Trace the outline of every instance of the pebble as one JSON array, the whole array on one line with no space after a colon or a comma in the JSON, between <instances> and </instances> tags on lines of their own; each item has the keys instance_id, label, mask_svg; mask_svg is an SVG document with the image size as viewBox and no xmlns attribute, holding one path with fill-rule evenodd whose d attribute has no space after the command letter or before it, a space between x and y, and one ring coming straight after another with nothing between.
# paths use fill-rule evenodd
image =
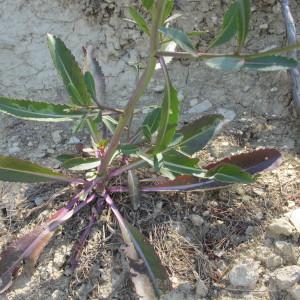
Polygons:
<instances>
[{"instance_id":1,"label":"pebble","mask_svg":"<svg viewBox=\"0 0 300 300\"><path fill-rule=\"evenodd\" d=\"M189 113L195 113L199 114L204 112L208 110L208 109L212 107L211 101L210 103L208 100L206 100L194 106L192 106L192 107L189 111Z\"/></svg>"},{"instance_id":2,"label":"pebble","mask_svg":"<svg viewBox=\"0 0 300 300\"><path fill-rule=\"evenodd\" d=\"M68 144L73 145L71 144L76 144L80 143L80 141L77 137L73 136L72 136L69 140Z\"/></svg>"},{"instance_id":3,"label":"pebble","mask_svg":"<svg viewBox=\"0 0 300 300\"><path fill-rule=\"evenodd\" d=\"M250 259L249 260L242 262L241 262L233 267L231 271L229 273L229 278L230 284L234 286L235 287L242 287L252 289L254 289L258 280L259 276L259 263Z\"/></svg>"},{"instance_id":4,"label":"pebble","mask_svg":"<svg viewBox=\"0 0 300 300\"><path fill-rule=\"evenodd\" d=\"M276 270L271 274L272 278L272 279L277 287L282 290L286 290L293 286L299 279L300 281L300 266L296 265L291 265L293 266L288 266L280 268Z\"/></svg>"},{"instance_id":5,"label":"pebble","mask_svg":"<svg viewBox=\"0 0 300 300\"><path fill-rule=\"evenodd\" d=\"M272 270L278 267L282 266L283 262L282 256L281 258L279 255L273 254L269 256L268 256L265 261L266 265L267 268Z\"/></svg>"},{"instance_id":6,"label":"pebble","mask_svg":"<svg viewBox=\"0 0 300 300\"><path fill-rule=\"evenodd\" d=\"M192 214L191 216L190 214L190 218L193 224L193 225L198 226L202 226L204 223L205 222L204 219L200 216L196 214Z\"/></svg>"},{"instance_id":7,"label":"pebble","mask_svg":"<svg viewBox=\"0 0 300 300\"><path fill-rule=\"evenodd\" d=\"M297 262L298 256L292 244L285 241L276 241L275 244L275 252L281 256L287 263L294 264Z\"/></svg>"},{"instance_id":8,"label":"pebble","mask_svg":"<svg viewBox=\"0 0 300 300\"><path fill-rule=\"evenodd\" d=\"M300 300L300 285L298 284L295 285L288 289L288 292L291 296L293 300Z\"/></svg>"},{"instance_id":9,"label":"pebble","mask_svg":"<svg viewBox=\"0 0 300 300\"><path fill-rule=\"evenodd\" d=\"M64 292L60 290L56 290L52 293L51 297L52 295L51 299L54 300L61 300L65 298L65 292Z\"/></svg>"},{"instance_id":10,"label":"pebble","mask_svg":"<svg viewBox=\"0 0 300 300\"><path fill-rule=\"evenodd\" d=\"M300 209L299 207L297 208L290 213L288 217L290 222L292 223L298 232L300 232Z\"/></svg>"},{"instance_id":11,"label":"pebble","mask_svg":"<svg viewBox=\"0 0 300 300\"><path fill-rule=\"evenodd\" d=\"M293 226L289 223L289 221L284 218L274 220L269 226L268 229L270 235L273 236L279 236L281 235L286 236L290 236L292 235L294 230Z\"/></svg>"},{"instance_id":12,"label":"pebble","mask_svg":"<svg viewBox=\"0 0 300 300\"><path fill-rule=\"evenodd\" d=\"M154 92L158 93L162 93L164 90L164 85L158 85L153 88Z\"/></svg>"},{"instance_id":13,"label":"pebble","mask_svg":"<svg viewBox=\"0 0 300 300\"><path fill-rule=\"evenodd\" d=\"M199 297L206 297L208 293L208 289L207 286L206 286L204 281L200 278L199 278L196 283L196 296Z\"/></svg>"},{"instance_id":14,"label":"pebble","mask_svg":"<svg viewBox=\"0 0 300 300\"><path fill-rule=\"evenodd\" d=\"M224 116L226 120L230 121L234 120L235 116L236 118L236 113L234 111L223 108L218 108L217 111L218 113L223 115Z\"/></svg>"},{"instance_id":15,"label":"pebble","mask_svg":"<svg viewBox=\"0 0 300 300\"><path fill-rule=\"evenodd\" d=\"M57 144L61 143L62 139L61 132L61 130L55 130L57 131L53 131L52 134L51 132L52 138L55 144Z\"/></svg>"}]
</instances>

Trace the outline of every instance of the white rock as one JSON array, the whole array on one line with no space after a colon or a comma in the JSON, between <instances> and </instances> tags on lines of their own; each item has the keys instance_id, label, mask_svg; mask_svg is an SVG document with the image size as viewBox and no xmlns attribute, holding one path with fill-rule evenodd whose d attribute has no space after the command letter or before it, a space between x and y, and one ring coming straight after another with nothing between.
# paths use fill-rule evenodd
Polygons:
<instances>
[{"instance_id":1,"label":"white rock","mask_svg":"<svg viewBox=\"0 0 300 300\"><path fill-rule=\"evenodd\" d=\"M300 207L298 207L298 208L292 211L289 216L289 220L294 226L297 230L299 233L300 231Z\"/></svg>"},{"instance_id":2,"label":"white rock","mask_svg":"<svg viewBox=\"0 0 300 300\"><path fill-rule=\"evenodd\" d=\"M283 258L278 255L274 254L271 255L266 258L265 264L266 262L266 267L271 270L276 268L280 266L282 266L283 262Z\"/></svg>"},{"instance_id":3,"label":"white rock","mask_svg":"<svg viewBox=\"0 0 300 300\"><path fill-rule=\"evenodd\" d=\"M277 287L282 290L286 290L293 286L300 278L300 266L296 265L291 265L293 266L288 266L280 268L274 271L271 275L274 282Z\"/></svg>"},{"instance_id":4,"label":"white rock","mask_svg":"<svg viewBox=\"0 0 300 300\"><path fill-rule=\"evenodd\" d=\"M80 143L80 141L77 137L73 136L69 139L68 145L69 144L76 144Z\"/></svg>"},{"instance_id":5,"label":"white rock","mask_svg":"<svg viewBox=\"0 0 300 300\"><path fill-rule=\"evenodd\" d=\"M199 114L204 112L208 110L208 109L212 107L212 104L207 100L204 101L190 108L189 113L195 113Z\"/></svg>"},{"instance_id":6,"label":"white rock","mask_svg":"<svg viewBox=\"0 0 300 300\"><path fill-rule=\"evenodd\" d=\"M195 99L191 99L190 102L190 106L194 107L196 104L197 106L198 100L196 97Z\"/></svg>"},{"instance_id":7,"label":"white rock","mask_svg":"<svg viewBox=\"0 0 300 300\"><path fill-rule=\"evenodd\" d=\"M196 214L192 214L191 216L190 214L190 218L193 224L193 225L198 226L199 226L203 225L205 221L204 220L202 217Z\"/></svg>"},{"instance_id":8,"label":"white rock","mask_svg":"<svg viewBox=\"0 0 300 300\"><path fill-rule=\"evenodd\" d=\"M292 244L285 241L276 241L275 244L275 252L282 256L284 260L288 263L290 263L295 264L297 261L299 255L296 252Z\"/></svg>"},{"instance_id":9,"label":"white rock","mask_svg":"<svg viewBox=\"0 0 300 300\"><path fill-rule=\"evenodd\" d=\"M251 289L254 289L258 280L259 276L259 263L255 261L251 260L247 260L249 261L242 262L234 266L230 272L229 273L229 279L231 284L235 287L243 287Z\"/></svg>"},{"instance_id":10,"label":"white rock","mask_svg":"<svg viewBox=\"0 0 300 300\"><path fill-rule=\"evenodd\" d=\"M54 300L61 300L65 298L65 293L63 291L59 290L55 290L52 294L52 295L51 299Z\"/></svg>"},{"instance_id":11,"label":"white rock","mask_svg":"<svg viewBox=\"0 0 300 300\"><path fill-rule=\"evenodd\" d=\"M57 130L51 133L52 137L53 140L55 144L59 144L62 140L61 134L61 130Z\"/></svg>"},{"instance_id":12,"label":"white rock","mask_svg":"<svg viewBox=\"0 0 300 300\"><path fill-rule=\"evenodd\" d=\"M218 108L217 111L218 113L223 115L224 116L226 120L231 121L235 118L236 114L234 111L223 108Z\"/></svg>"},{"instance_id":13,"label":"white rock","mask_svg":"<svg viewBox=\"0 0 300 300\"><path fill-rule=\"evenodd\" d=\"M199 297L206 297L208 293L208 289L203 280L199 278L196 283L196 296Z\"/></svg>"},{"instance_id":14,"label":"white rock","mask_svg":"<svg viewBox=\"0 0 300 300\"><path fill-rule=\"evenodd\" d=\"M164 85L158 85L153 88L154 92L158 93L162 93L164 90Z\"/></svg>"},{"instance_id":15,"label":"white rock","mask_svg":"<svg viewBox=\"0 0 300 300\"><path fill-rule=\"evenodd\" d=\"M275 220L270 224L268 228L270 235L274 236L278 236L282 235L285 236L289 236L293 234L294 230L293 226L292 226L288 220L284 218L280 218Z\"/></svg>"},{"instance_id":16,"label":"white rock","mask_svg":"<svg viewBox=\"0 0 300 300\"><path fill-rule=\"evenodd\" d=\"M292 299L296 300L300 300L300 285L298 284L297 284L293 286L289 289L288 288L288 293L291 295Z\"/></svg>"}]
</instances>

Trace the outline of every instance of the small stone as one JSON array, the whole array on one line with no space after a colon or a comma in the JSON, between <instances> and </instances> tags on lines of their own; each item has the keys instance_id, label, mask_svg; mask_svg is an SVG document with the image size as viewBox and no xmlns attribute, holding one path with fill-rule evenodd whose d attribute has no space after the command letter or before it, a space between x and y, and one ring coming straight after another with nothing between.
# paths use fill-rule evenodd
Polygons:
<instances>
[{"instance_id":1,"label":"small stone","mask_svg":"<svg viewBox=\"0 0 300 300\"><path fill-rule=\"evenodd\" d=\"M266 260L266 267L271 270L276 268L282 265L283 263L283 258L278 255L272 254L272 255L267 257Z\"/></svg>"},{"instance_id":2,"label":"small stone","mask_svg":"<svg viewBox=\"0 0 300 300\"><path fill-rule=\"evenodd\" d=\"M255 231L256 227L254 226L248 226L245 232L246 236L251 236Z\"/></svg>"},{"instance_id":3,"label":"small stone","mask_svg":"<svg viewBox=\"0 0 300 300\"><path fill-rule=\"evenodd\" d=\"M235 287L243 287L251 289L254 289L258 280L259 276L259 263L255 261L251 260L247 260L249 261L242 262L234 266L230 272L229 273L229 279L231 284Z\"/></svg>"},{"instance_id":4,"label":"small stone","mask_svg":"<svg viewBox=\"0 0 300 300\"><path fill-rule=\"evenodd\" d=\"M8 152L9 155L14 155L20 152L22 150L16 145L11 145L13 146L9 147Z\"/></svg>"},{"instance_id":5,"label":"small stone","mask_svg":"<svg viewBox=\"0 0 300 300\"><path fill-rule=\"evenodd\" d=\"M53 140L55 144L58 144L62 142L61 131L62 130L57 130L51 133L52 137Z\"/></svg>"},{"instance_id":6,"label":"small stone","mask_svg":"<svg viewBox=\"0 0 300 300\"><path fill-rule=\"evenodd\" d=\"M27 145L28 147L32 147L33 145L33 144L30 140Z\"/></svg>"},{"instance_id":7,"label":"small stone","mask_svg":"<svg viewBox=\"0 0 300 300\"><path fill-rule=\"evenodd\" d=\"M243 88L243 92L248 92L250 90L250 86L248 85L247 85Z\"/></svg>"},{"instance_id":8,"label":"small stone","mask_svg":"<svg viewBox=\"0 0 300 300\"><path fill-rule=\"evenodd\" d=\"M300 278L300 266L296 265L291 265L293 266L288 266L280 268L274 271L271 275L271 277L277 287L282 290L286 290L293 286Z\"/></svg>"},{"instance_id":9,"label":"small stone","mask_svg":"<svg viewBox=\"0 0 300 300\"><path fill-rule=\"evenodd\" d=\"M269 226L268 228L270 236L278 236L282 235L284 236L288 236L292 235L294 230L293 226L289 223L289 221L284 218L274 220Z\"/></svg>"},{"instance_id":10,"label":"small stone","mask_svg":"<svg viewBox=\"0 0 300 300\"><path fill-rule=\"evenodd\" d=\"M207 210L203 212L202 215L204 217L208 217L210 214L210 212L211 211Z\"/></svg>"},{"instance_id":11,"label":"small stone","mask_svg":"<svg viewBox=\"0 0 300 300\"><path fill-rule=\"evenodd\" d=\"M77 137L73 136L72 136L69 140L68 144L73 145L71 144L76 144L80 143L80 141Z\"/></svg>"},{"instance_id":12,"label":"small stone","mask_svg":"<svg viewBox=\"0 0 300 300\"><path fill-rule=\"evenodd\" d=\"M288 289L288 292L291 296L293 300L300 300L300 285L298 284L295 285Z\"/></svg>"},{"instance_id":13,"label":"small stone","mask_svg":"<svg viewBox=\"0 0 300 300\"><path fill-rule=\"evenodd\" d=\"M212 107L211 101L210 103L208 100L206 100L190 108L189 113L195 113L199 114L204 112L208 110L208 109Z\"/></svg>"},{"instance_id":14,"label":"small stone","mask_svg":"<svg viewBox=\"0 0 300 300\"><path fill-rule=\"evenodd\" d=\"M196 296L199 297L206 297L208 293L208 289L203 280L199 278L196 283Z\"/></svg>"},{"instance_id":15,"label":"small stone","mask_svg":"<svg viewBox=\"0 0 300 300\"><path fill-rule=\"evenodd\" d=\"M60 300L65 299L65 293L63 291L59 290L55 290L52 294L52 295L51 299L54 300Z\"/></svg>"},{"instance_id":16,"label":"small stone","mask_svg":"<svg viewBox=\"0 0 300 300\"><path fill-rule=\"evenodd\" d=\"M223 108L218 108L217 111L218 113L223 115L224 116L226 120L231 121L235 118L236 114L234 111Z\"/></svg>"},{"instance_id":17,"label":"small stone","mask_svg":"<svg viewBox=\"0 0 300 300\"><path fill-rule=\"evenodd\" d=\"M195 107L193 106L197 105L198 101L198 99L192 99L190 102L190 106Z\"/></svg>"},{"instance_id":18,"label":"small stone","mask_svg":"<svg viewBox=\"0 0 300 300\"><path fill-rule=\"evenodd\" d=\"M276 87L274 87L269 90L272 92L277 92L278 90L278 88Z\"/></svg>"},{"instance_id":19,"label":"small stone","mask_svg":"<svg viewBox=\"0 0 300 300\"><path fill-rule=\"evenodd\" d=\"M204 223L205 222L204 219L200 216L196 214L192 214L191 216L190 214L190 218L193 224L193 225L198 226L202 226Z\"/></svg>"},{"instance_id":20,"label":"small stone","mask_svg":"<svg viewBox=\"0 0 300 300\"><path fill-rule=\"evenodd\" d=\"M164 85L158 85L153 88L154 92L158 93L162 93L164 90Z\"/></svg>"},{"instance_id":21,"label":"small stone","mask_svg":"<svg viewBox=\"0 0 300 300\"><path fill-rule=\"evenodd\" d=\"M300 208L298 208L294 210L290 213L289 218L290 221L294 226L299 233L300 231Z\"/></svg>"},{"instance_id":22,"label":"small stone","mask_svg":"<svg viewBox=\"0 0 300 300\"><path fill-rule=\"evenodd\" d=\"M277 254L281 255L282 258L288 263L290 263L295 264L297 261L299 255L297 255L295 250L293 247L293 245L287 242L283 241L276 241L275 244L275 250Z\"/></svg>"},{"instance_id":23,"label":"small stone","mask_svg":"<svg viewBox=\"0 0 300 300\"><path fill-rule=\"evenodd\" d=\"M256 259L265 264L267 259L272 253L270 248L265 246L261 246L257 247L255 251L256 253Z\"/></svg>"},{"instance_id":24,"label":"small stone","mask_svg":"<svg viewBox=\"0 0 300 300\"><path fill-rule=\"evenodd\" d=\"M266 23L262 24L258 27L262 30L267 30L269 27L270 26Z\"/></svg>"}]
</instances>

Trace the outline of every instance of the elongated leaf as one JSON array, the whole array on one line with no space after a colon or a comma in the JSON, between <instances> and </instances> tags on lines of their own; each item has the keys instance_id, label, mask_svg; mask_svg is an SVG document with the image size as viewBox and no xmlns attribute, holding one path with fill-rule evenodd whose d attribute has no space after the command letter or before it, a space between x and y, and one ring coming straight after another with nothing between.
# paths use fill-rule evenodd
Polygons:
<instances>
[{"instance_id":1,"label":"elongated leaf","mask_svg":"<svg viewBox=\"0 0 300 300\"><path fill-rule=\"evenodd\" d=\"M129 260L130 270L132 276L132 280L135 286L138 296L147 300L154 300L159 298L160 292L161 289L165 290L169 288L169 280L166 272L160 261L159 257L156 254L153 247L137 229L125 221L110 197L106 193L105 200L110 206L118 221L122 234L124 240L127 245L125 252Z\"/></svg>"},{"instance_id":2,"label":"elongated leaf","mask_svg":"<svg viewBox=\"0 0 300 300\"><path fill-rule=\"evenodd\" d=\"M145 137L148 141L151 141L151 138L158 128L160 120L161 110L161 108L156 108L149 113L148 113L143 122L142 126L142 130Z\"/></svg>"},{"instance_id":3,"label":"elongated leaf","mask_svg":"<svg viewBox=\"0 0 300 300\"><path fill-rule=\"evenodd\" d=\"M223 56L225 57L219 57L211 58L204 60L205 64L212 68L225 71L229 71L241 69L244 65L245 64L245 60L243 58L237 57Z\"/></svg>"},{"instance_id":4,"label":"elongated leaf","mask_svg":"<svg viewBox=\"0 0 300 300\"><path fill-rule=\"evenodd\" d=\"M135 153L138 152L139 148L137 145L129 144L122 144L119 146L119 150L125 155L130 155Z\"/></svg>"},{"instance_id":5,"label":"elongated leaf","mask_svg":"<svg viewBox=\"0 0 300 300\"><path fill-rule=\"evenodd\" d=\"M150 35L150 32L146 21L142 15L137 11L137 9L131 6L130 8L129 6L129 12L131 16L140 29L142 31L148 35Z\"/></svg>"},{"instance_id":6,"label":"elongated leaf","mask_svg":"<svg viewBox=\"0 0 300 300\"><path fill-rule=\"evenodd\" d=\"M102 116L102 120L105 125L109 130L113 135L114 133L115 129L118 123L116 120L109 116Z\"/></svg>"},{"instance_id":7,"label":"elongated leaf","mask_svg":"<svg viewBox=\"0 0 300 300\"><path fill-rule=\"evenodd\" d=\"M85 81L87 85L88 91L91 96L93 101L100 106L105 104L105 90L106 92L105 78L100 65L97 60L95 56L95 51L92 45L89 45L85 50L84 62L83 66L83 70Z\"/></svg>"},{"instance_id":8,"label":"elongated leaf","mask_svg":"<svg viewBox=\"0 0 300 300\"><path fill-rule=\"evenodd\" d=\"M4 181L15 182L39 182L62 181L70 181L71 179L64 175L54 171L48 168L42 167L36 164L31 163L31 162L11 157L0 156L0 180Z\"/></svg>"},{"instance_id":9,"label":"elongated leaf","mask_svg":"<svg viewBox=\"0 0 300 300\"><path fill-rule=\"evenodd\" d=\"M239 9L239 4L235 1L229 8L227 12L225 13L221 31L212 42L209 47L210 48L219 46L227 42L236 34L237 30L237 17Z\"/></svg>"},{"instance_id":10,"label":"elongated leaf","mask_svg":"<svg viewBox=\"0 0 300 300\"><path fill-rule=\"evenodd\" d=\"M158 130L158 134L155 149L155 153L161 152L163 150L172 142L176 129L177 125L179 121L179 100L177 96L177 91L172 85L166 69L165 67L163 68L166 82L165 92L163 101L161 109L161 115Z\"/></svg>"},{"instance_id":11,"label":"elongated leaf","mask_svg":"<svg viewBox=\"0 0 300 300\"><path fill-rule=\"evenodd\" d=\"M49 243L54 234L57 227L63 222L63 218L68 211L64 208L62 208L52 216L44 223L40 225L35 228L30 232L22 236L10 244L1 254L0 265L0 293L4 292L11 286L12 282L13 274L18 270L20 266L23 261L25 262L25 268L30 272L31 272L45 246Z\"/></svg>"},{"instance_id":12,"label":"elongated leaf","mask_svg":"<svg viewBox=\"0 0 300 300\"><path fill-rule=\"evenodd\" d=\"M270 171L279 166L282 160L280 152L278 150L271 148L267 148L265 149L261 149L246 153L234 155L230 157L225 158L215 163L210 164L202 168L209 170L218 168L225 165L229 164L237 166L243 170L253 175L263 171ZM150 186L141 186L141 191L145 192L162 191L176 191L199 190L208 190L221 188L231 184L227 182L220 182L213 179L208 179L202 180L194 176L184 175L183 176L179 176L174 180L167 180L156 185Z\"/></svg>"},{"instance_id":13,"label":"elongated leaf","mask_svg":"<svg viewBox=\"0 0 300 300\"><path fill-rule=\"evenodd\" d=\"M192 42L188 36L182 31L178 29L174 28L161 27L159 30L161 32L176 43L177 45L188 52L193 54L196 52L195 48L192 43Z\"/></svg>"},{"instance_id":14,"label":"elongated leaf","mask_svg":"<svg viewBox=\"0 0 300 300\"><path fill-rule=\"evenodd\" d=\"M164 21L168 19L166 18L169 18L172 12L174 5L174 0L166 0L166 2L164 14L163 19Z\"/></svg>"},{"instance_id":15,"label":"elongated leaf","mask_svg":"<svg viewBox=\"0 0 300 300\"><path fill-rule=\"evenodd\" d=\"M40 102L28 100L12 99L0 96L0 111L4 113L12 115L18 118L37 121L57 122L68 121L72 121L75 119L80 119L87 112L77 110L73 107L66 105L57 104L53 104L45 102Z\"/></svg>"},{"instance_id":16,"label":"elongated leaf","mask_svg":"<svg viewBox=\"0 0 300 300\"><path fill-rule=\"evenodd\" d=\"M190 155L194 154L194 153L199 151L205 147L215 134L222 125L224 121L224 116L217 114L209 115L200 118L181 128L178 132L183 135L183 138L177 146L178 146L180 150Z\"/></svg>"},{"instance_id":17,"label":"elongated leaf","mask_svg":"<svg viewBox=\"0 0 300 300\"><path fill-rule=\"evenodd\" d=\"M63 163L68 160L75 158L76 158L76 155L72 154L64 154L57 156L56 159L61 162Z\"/></svg>"},{"instance_id":18,"label":"elongated leaf","mask_svg":"<svg viewBox=\"0 0 300 300\"><path fill-rule=\"evenodd\" d=\"M262 71L274 71L290 69L297 67L298 63L297 60L290 58L282 56L278 56L272 55L274 56L267 56L259 57L251 59L246 59L243 67L247 69Z\"/></svg>"},{"instance_id":19,"label":"elongated leaf","mask_svg":"<svg viewBox=\"0 0 300 300\"><path fill-rule=\"evenodd\" d=\"M129 170L128 173L128 183L129 195L131 199L132 205L134 210L137 210L140 206L140 198L141 198L139 186L139 181L137 176L136 175L134 170Z\"/></svg>"},{"instance_id":20,"label":"elongated leaf","mask_svg":"<svg viewBox=\"0 0 300 300\"><path fill-rule=\"evenodd\" d=\"M222 165L207 172L206 176L211 177L218 181L230 183L244 183L246 184L254 182L254 178L247 172L243 171L240 167L235 166L235 165L228 164L226 165Z\"/></svg>"},{"instance_id":21,"label":"elongated leaf","mask_svg":"<svg viewBox=\"0 0 300 300\"><path fill-rule=\"evenodd\" d=\"M146 9L150 10L153 5L154 1L155 0L141 0L141 1L143 5Z\"/></svg>"},{"instance_id":22,"label":"elongated leaf","mask_svg":"<svg viewBox=\"0 0 300 300\"><path fill-rule=\"evenodd\" d=\"M249 27L250 17L251 13L250 0L238 0L237 3L239 7L239 12L237 16L237 21L238 39L238 43L240 47L243 46L247 36Z\"/></svg>"},{"instance_id":23,"label":"elongated leaf","mask_svg":"<svg viewBox=\"0 0 300 300\"><path fill-rule=\"evenodd\" d=\"M88 105L92 104L91 96L89 95L83 76L79 67L74 57L69 50L65 45L62 40L52 34L48 34L48 45L53 62L58 71L61 76L66 87L71 97L72 103L79 105Z\"/></svg>"},{"instance_id":24,"label":"elongated leaf","mask_svg":"<svg viewBox=\"0 0 300 300\"><path fill-rule=\"evenodd\" d=\"M72 158L64 161L62 165L64 168L74 171L80 171L93 169L99 166L101 163L100 159L96 158L89 158L75 157L77 158Z\"/></svg>"}]
</instances>

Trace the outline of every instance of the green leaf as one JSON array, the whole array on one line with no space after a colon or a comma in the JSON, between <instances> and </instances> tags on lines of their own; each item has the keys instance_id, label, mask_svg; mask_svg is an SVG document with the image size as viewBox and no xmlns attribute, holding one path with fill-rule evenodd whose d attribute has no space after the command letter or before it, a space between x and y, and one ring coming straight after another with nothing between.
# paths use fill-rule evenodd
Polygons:
<instances>
[{"instance_id":1,"label":"green leaf","mask_svg":"<svg viewBox=\"0 0 300 300\"><path fill-rule=\"evenodd\" d=\"M84 73L84 80L86 84L87 89L89 93L95 102L97 103L97 99L95 86L95 82L92 74L90 74L92 73L88 71Z\"/></svg>"},{"instance_id":2,"label":"green leaf","mask_svg":"<svg viewBox=\"0 0 300 300\"><path fill-rule=\"evenodd\" d=\"M93 103L87 89L83 76L79 67L74 57L69 50L65 45L62 40L52 34L48 34L48 45L53 62L56 68L61 76L64 83L71 97L72 103L85 106Z\"/></svg>"},{"instance_id":3,"label":"green leaf","mask_svg":"<svg viewBox=\"0 0 300 300\"><path fill-rule=\"evenodd\" d=\"M160 106L159 108L155 108L155 109L148 113L143 122L142 126L142 130L145 137L148 141L151 141L151 138L158 128L160 120L161 110Z\"/></svg>"},{"instance_id":4,"label":"green leaf","mask_svg":"<svg viewBox=\"0 0 300 300\"><path fill-rule=\"evenodd\" d=\"M247 36L249 28L250 17L251 13L251 7L250 0L238 0L237 3L239 7L237 19L238 40L239 47L243 46Z\"/></svg>"},{"instance_id":5,"label":"green leaf","mask_svg":"<svg viewBox=\"0 0 300 300\"><path fill-rule=\"evenodd\" d=\"M161 116L158 129L158 133L155 147L154 151L157 153L162 151L167 148L167 147L172 141L175 134L177 125L179 121L179 100L177 96L177 91L172 85L169 77L166 70L164 72L166 83L165 92L163 102L161 108Z\"/></svg>"},{"instance_id":6,"label":"green leaf","mask_svg":"<svg viewBox=\"0 0 300 300\"><path fill-rule=\"evenodd\" d=\"M223 57L217 57L213 58L205 59L205 64L212 68L225 71L229 71L241 69L244 65L245 61L243 58L237 57L225 56Z\"/></svg>"},{"instance_id":7,"label":"green leaf","mask_svg":"<svg viewBox=\"0 0 300 300\"><path fill-rule=\"evenodd\" d=\"M154 1L155 0L141 0L141 1L143 5L146 9L150 10L153 5Z\"/></svg>"},{"instance_id":8,"label":"green leaf","mask_svg":"<svg viewBox=\"0 0 300 300\"><path fill-rule=\"evenodd\" d=\"M63 163L64 162L71 159L75 158L77 156L70 154L64 154L57 156L56 159L61 162Z\"/></svg>"},{"instance_id":9,"label":"green leaf","mask_svg":"<svg viewBox=\"0 0 300 300\"><path fill-rule=\"evenodd\" d=\"M237 17L239 9L239 4L235 1L229 8L227 12L225 13L224 17L221 31L212 42L209 47L210 48L219 46L227 42L236 34L237 30Z\"/></svg>"},{"instance_id":10,"label":"green leaf","mask_svg":"<svg viewBox=\"0 0 300 300\"><path fill-rule=\"evenodd\" d=\"M188 52L193 54L196 53L195 47L193 45L190 39L187 35L187 34L180 30L175 28L170 28L162 27L158 30L161 32L176 43L177 45Z\"/></svg>"},{"instance_id":11,"label":"green leaf","mask_svg":"<svg viewBox=\"0 0 300 300\"><path fill-rule=\"evenodd\" d=\"M63 162L62 167L74 171L80 171L93 169L97 167L101 164L101 162L99 158L88 158L76 157L74 158L68 159L64 161Z\"/></svg>"},{"instance_id":12,"label":"green leaf","mask_svg":"<svg viewBox=\"0 0 300 300\"><path fill-rule=\"evenodd\" d=\"M136 145L130 144L121 144L120 146L119 144L119 149L124 155L128 155L135 154L139 149L140 148Z\"/></svg>"},{"instance_id":13,"label":"green leaf","mask_svg":"<svg viewBox=\"0 0 300 300\"><path fill-rule=\"evenodd\" d=\"M174 6L174 0L165 0L168 2L166 2L164 14L163 18L164 22L171 14Z\"/></svg>"},{"instance_id":14,"label":"green leaf","mask_svg":"<svg viewBox=\"0 0 300 300\"><path fill-rule=\"evenodd\" d=\"M228 165L223 165L216 168L208 171L206 174L207 177L211 177L218 181L228 183L244 183L246 184L254 182L254 180L253 176L249 173L243 170L239 167L235 165L226 164Z\"/></svg>"},{"instance_id":15,"label":"green leaf","mask_svg":"<svg viewBox=\"0 0 300 300\"><path fill-rule=\"evenodd\" d=\"M53 104L45 102L41 102L26 100L12 99L0 96L0 111L4 113L12 115L18 118L37 121L57 122L68 121L72 121L75 119L80 119L86 112L81 111L77 110L73 107L66 105L57 104Z\"/></svg>"},{"instance_id":16,"label":"green leaf","mask_svg":"<svg viewBox=\"0 0 300 300\"><path fill-rule=\"evenodd\" d=\"M204 116L200 118L181 128L179 131L183 136L182 140L177 146L181 151L190 155L193 155L194 153L199 151L206 146L206 144L210 141L217 131L221 126L224 120L224 118L222 115L214 114L210 115Z\"/></svg>"},{"instance_id":17,"label":"green leaf","mask_svg":"<svg viewBox=\"0 0 300 300\"><path fill-rule=\"evenodd\" d=\"M164 162L163 164L164 168L166 168L170 171L177 174L188 174L195 175L204 174L203 170L197 167L197 165L199 161L199 159L195 158L191 158L188 156L175 150L171 150L164 154L163 155Z\"/></svg>"},{"instance_id":18,"label":"green leaf","mask_svg":"<svg viewBox=\"0 0 300 300\"><path fill-rule=\"evenodd\" d=\"M109 116L102 116L102 120L105 125L109 130L112 133L110 134L114 134L115 129L118 123L118 121L117 121L113 118Z\"/></svg>"},{"instance_id":19,"label":"green leaf","mask_svg":"<svg viewBox=\"0 0 300 300\"><path fill-rule=\"evenodd\" d=\"M144 18L133 6L129 7L129 12L131 16L140 29L142 31L148 35L150 35L150 32L147 23Z\"/></svg>"},{"instance_id":20,"label":"green leaf","mask_svg":"<svg viewBox=\"0 0 300 300\"><path fill-rule=\"evenodd\" d=\"M0 180L4 181L15 182L42 182L61 181L65 181L69 182L71 179L64 175L56 172L48 168L43 167L36 164L31 163L31 162L12 157L0 156Z\"/></svg>"},{"instance_id":21,"label":"green leaf","mask_svg":"<svg viewBox=\"0 0 300 300\"><path fill-rule=\"evenodd\" d=\"M278 56L272 55L274 56L266 56L254 58L246 58L243 68L261 71L275 71L296 68L298 64L298 61L294 59L282 56Z\"/></svg>"}]
</instances>

